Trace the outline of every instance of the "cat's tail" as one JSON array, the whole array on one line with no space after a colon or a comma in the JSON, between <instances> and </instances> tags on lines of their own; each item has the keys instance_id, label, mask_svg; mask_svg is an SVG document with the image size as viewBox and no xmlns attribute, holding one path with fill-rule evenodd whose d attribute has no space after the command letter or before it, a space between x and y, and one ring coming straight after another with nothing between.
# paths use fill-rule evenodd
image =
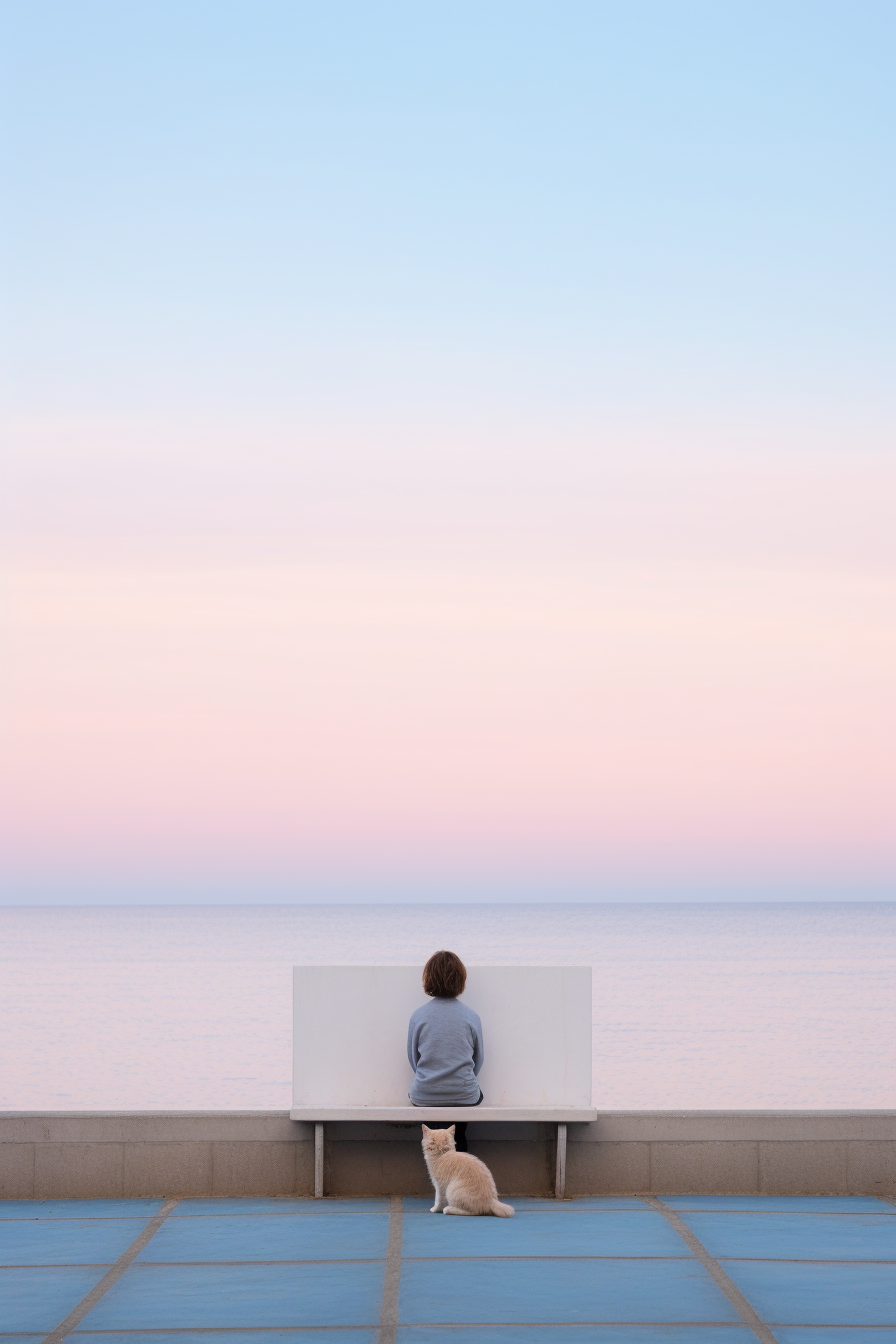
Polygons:
<instances>
[{"instance_id":1,"label":"cat's tail","mask_svg":"<svg viewBox=\"0 0 896 1344\"><path fill-rule=\"evenodd\" d=\"M491 1214L498 1217L513 1217L515 1212L512 1206L502 1203L496 1199L492 1201L490 1209Z\"/></svg>"}]
</instances>

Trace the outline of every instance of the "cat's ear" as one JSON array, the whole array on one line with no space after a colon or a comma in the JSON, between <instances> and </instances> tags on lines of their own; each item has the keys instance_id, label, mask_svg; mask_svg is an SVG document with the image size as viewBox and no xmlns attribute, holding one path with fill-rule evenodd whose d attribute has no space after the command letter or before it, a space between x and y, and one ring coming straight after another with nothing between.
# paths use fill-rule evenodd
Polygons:
<instances>
[{"instance_id":1,"label":"cat's ear","mask_svg":"<svg viewBox=\"0 0 896 1344\"><path fill-rule=\"evenodd\" d=\"M450 1135L454 1136L456 1127L453 1123L447 1131Z\"/></svg>"},{"instance_id":2,"label":"cat's ear","mask_svg":"<svg viewBox=\"0 0 896 1344\"><path fill-rule=\"evenodd\" d=\"M422 1129L423 1133L427 1135L431 1133L431 1131L428 1126L424 1123L422 1123Z\"/></svg>"}]
</instances>

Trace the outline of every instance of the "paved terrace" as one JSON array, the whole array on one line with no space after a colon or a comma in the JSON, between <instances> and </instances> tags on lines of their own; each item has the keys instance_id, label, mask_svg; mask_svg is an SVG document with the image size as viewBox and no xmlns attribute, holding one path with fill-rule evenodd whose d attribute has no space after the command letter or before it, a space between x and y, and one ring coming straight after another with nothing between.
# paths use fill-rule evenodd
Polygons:
<instances>
[{"instance_id":1,"label":"paved terrace","mask_svg":"<svg viewBox=\"0 0 896 1344\"><path fill-rule=\"evenodd\" d=\"M82 1344L191 1344L394 1344L660 1344L753 1344L896 1344L896 1205L871 1197L681 1197L654 1198L517 1199L514 1220L433 1216L423 1199L242 1199L5 1201L0 1208L0 1344L69 1338Z\"/></svg>"}]
</instances>

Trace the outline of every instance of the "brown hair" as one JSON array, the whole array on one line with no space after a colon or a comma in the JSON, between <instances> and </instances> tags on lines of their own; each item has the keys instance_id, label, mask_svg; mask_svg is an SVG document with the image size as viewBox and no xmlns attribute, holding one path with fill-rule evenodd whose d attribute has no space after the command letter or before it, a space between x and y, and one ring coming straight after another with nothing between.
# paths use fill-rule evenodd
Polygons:
<instances>
[{"instance_id":1,"label":"brown hair","mask_svg":"<svg viewBox=\"0 0 896 1344\"><path fill-rule=\"evenodd\" d=\"M423 988L426 994L435 998L455 998L463 993L466 980L466 969L460 958L453 952L441 950L433 954L426 963L423 973Z\"/></svg>"}]
</instances>

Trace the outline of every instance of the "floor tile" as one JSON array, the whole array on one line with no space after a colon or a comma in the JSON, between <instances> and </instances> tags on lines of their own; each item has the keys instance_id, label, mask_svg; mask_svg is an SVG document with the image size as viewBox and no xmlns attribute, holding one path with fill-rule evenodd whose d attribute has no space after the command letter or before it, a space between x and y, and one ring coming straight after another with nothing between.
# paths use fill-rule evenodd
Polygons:
<instances>
[{"instance_id":1,"label":"floor tile","mask_svg":"<svg viewBox=\"0 0 896 1344\"><path fill-rule=\"evenodd\" d=\"M258 1215L268 1214L277 1215L289 1214L358 1213L389 1212L390 1201L384 1198L334 1199L315 1200L311 1198L295 1199L273 1197L269 1198L194 1198L181 1200L170 1216L174 1218L203 1215L247 1214Z\"/></svg>"},{"instance_id":2,"label":"floor tile","mask_svg":"<svg viewBox=\"0 0 896 1344\"><path fill-rule=\"evenodd\" d=\"M896 1220L875 1214L818 1217L810 1214L787 1213L738 1215L729 1213L692 1213L681 1211L681 1218L713 1256L805 1260L890 1260L896 1262Z\"/></svg>"},{"instance_id":3,"label":"floor tile","mask_svg":"<svg viewBox=\"0 0 896 1344\"><path fill-rule=\"evenodd\" d=\"M112 1218L129 1218L142 1217L148 1220L163 1206L163 1200L159 1198L142 1199L100 1200L61 1200L31 1201L7 1200L0 1201L0 1221L8 1219Z\"/></svg>"},{"instance_id":4,"label":"floor tile","mask_svg":"<svg viewBox=\"0 0 896 1344\"><path fill-rule=\"evenodd\" d=\"M397 1344L527 1344L590 1344L756 1344L756 1335L746 1327L680 1325L676 1326L574 1325L525 1326L517 1324L504 1326L414 1327L398 1327Z\"/></svg>"},{"instance_id":5,"label":"floor tile","mask_svg":"<svg viewBox=\"0 0 896 1344\"><path fill-rule=\"evenodd\" d=\"M767 1324L820 1325L896 1325L896 1266L865 1264L831 1264L823 1265L725 1260L719 1262Z\"/></svg>"},{"instance_id":6,"label":"floor tile","mask_svg":"<svg viewBox=\"0 0 896 1344\"><path fill-rule=\"evenodd\" d=\"M69 1268L43 1268L39 1269L0 1269L0 1332L37 1331L48 1333L64 1318L103 1276L105 1269Z\"/></svg>"},{"instance_id":7,"label":"floor tile","mask_svg":"<svg viewBox=\"0 0 896 1344\"><path fill-rule=\"evenodd\" d=\"M896 1207L883 1200L872 1197L796 1196L661 1196L663 1203L675 1210L714 1211L724 1210L766 1212L839 1213L865 1213L888 1214L896 1217Z\"/></svg>"},{"instance_id":8,"label":"floor tile","mask_svg":"<svg viewBox=\"0 0 896 1344\"><path fill-rule=\"evenodd\" d=\"M740 1322L740 1318L698 1261L538 1260L404 1261L402 1268L399 1320L404 1324L475 1323L520 1323L596 1321L619 1322Z\"/></svg>"},{"instance_id":9,"label":"floor tile","mask_svg":"<svg viewBox=\"0 0 896 1344\"><path fill-rule=\"evenodd\" d=\"M171 1266L133 1265L85 1318L84 1330L99 1330L211 1328L255 1328L269 1326L374 1326L379 1321L383 1275L383 1262L349 1264L225 1266Z\"/></svg>"},{"instance_id":10,"label":"floor tile","mask_svg":"<svg viewBox=\"0 0 896 1344\"><path fill-rule=\"evenodd\" d=\"M223 1261L265 1261L375 1259L385 1257L389 1228L389 1214L383 1211L375 1216L343 1214L308 1216L212 1216L179 1220L169 1217L138 1257L138 1263Z\"/></svg>"},{"instance_id":11,"label":"floor tile","mask_svg":"<svg viewBox=\"0 0 896 1344\"><path fill-rule=\"evenodd\" d=\"M508 1201L518 1210L567 1210L571 1212L588 1211L611 1211L626 1210L652 1212L644 1200L633 1197L586 1197L567 1200L559 1200L547 1198L524 1197L520 1198L508 1197Z\"/></svg>"},{"instance_id":12,"label":"floor tile","mask_svg":"<svg viewBox=\"0 0 896 1344\"><path fill-rule=\"evenodd\" d=\"M112 1264L147 1226L147 1218L133 1219L67 1219L55 1221L38 1220L0 1223L0 1265L45 1265Z\"/></svg>"},{"instance_id":13,"label":"floor tile","mask_svg":"<svg viewBox=\"0 0 896 1344\"><path fill-rule=\"evenodd\" d=\"M874 1329L852 1328L847 1326L816 1329L812 1327L791 1327L777 1327L775 1333L778 1344L896 1344L896 1329Z\"/></svg>"},{"instance_id":14,"label":"floor tile","mask_svg":"<svg viewBox=\"0 0 896 1344\"><path fill-rule=\"evenodd\" d=\"M161 1331L150 1334L138 1332L116 1331L113 1336L102 1333L75 1331L69 1338L81 1344L378 1344L378 1329L285 1329L208 1331ZM14 1344L7 1338L3 1338L1 1344ZM26 1344L36 1344L31 1336Z\"/></svg>"},{"instance_id":15,"label":"floor tile","mask_svg":"<svg viewBox=\"0 0 896 1344\"><path fill-rule=\"evenodd\" d=\"M412 1197L404 1196L402 1199L402 1211L405 1213L418 1212L429 1212L434 1201L434 1191L428 1197ZM512 1201L514 1208L516 1208L518 1201Z\"/></svg>"},{"instance_id":16,"label":"floor tile","mask_svg":"<svg viewBox=\"0 0 896 1344\"><path fill-rule=\"evenodd\" d=\"M610 1211L623 1210L653 1212L643 1200L636 1198L591 1197L560 1201L548 1198L501 1196L501 1198L512 1205L517 1212L528 1211L555 1211L572 1212L606 1210ZM432 1194L427 1197L404 1197L402 1203L405 1212L429 1211L434 1201Z\"/></svg>"},{"instance_id":17,"label":"floor tile","mask_svg":"<svg viewBox=\"0 0 896 1344\"><path fill-rule=\"evenodd\" d=\"M513 1219L489 1217L468 1218L426 1213L407 1214L403 1220L403 1255L407 1257L531 1256L689 1257L690 1253L684 1241L661 1215L652 1211L646 1214L626 1211L575 1213L536 1210L519 1212Z\"/></svg>"}]
</instances>

